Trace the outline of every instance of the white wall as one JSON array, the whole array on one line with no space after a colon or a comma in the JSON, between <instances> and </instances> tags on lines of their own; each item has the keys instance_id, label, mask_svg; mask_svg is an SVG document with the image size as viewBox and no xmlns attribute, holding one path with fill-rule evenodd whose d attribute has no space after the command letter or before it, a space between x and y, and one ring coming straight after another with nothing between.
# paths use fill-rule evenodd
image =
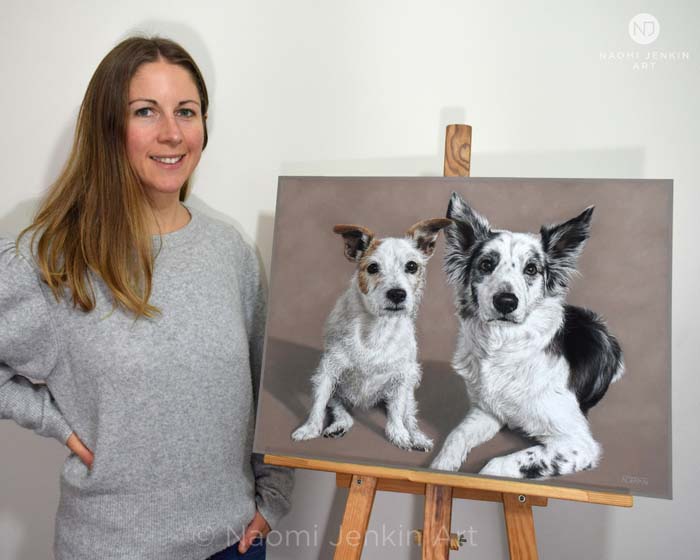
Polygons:
<instances>
[{"instance_id":1,"label":"white wall","mask_svg":"<svg viewBox=\"0 0 700 560\"><path fill-rule=\"evenodd\" d=\"M268 267L277 176L282 174L393 175L441 175L443 129L449 121L474 125L472 176L638 177L675 179L673 371L674 447L674 501L638 499L631 510L553 501L534 515L542 558L591 559L696 558L700 540L696 518L698 442L698 296L697 209L700 197L697 137L700 45L697 2L475 2L254 0L204 2L124 0L119 2L2 0L0 15L0 161L3 169L0 230L13 233L28 222L41 192L55 176L67 153L78 106L95 65L116 42L135 31L155 32L179 40L202 66L211 91L210 140L195 181L194 202L230 219L259 244ZM5 421L0 426L0 560L32 560L49 557L60 464L67 453L55 442L39 438ZM332 475L299 472L293 510L280 529L307 528L318 541L310 547L272 547L270 559L330 558L345 494L335 490ZM501 511L495 504L456 503L452 530L473 530L473 544L452 557L496 560L508 557ZM383 494L377 500L370 528L405 531L421 525L423 499ZM650 51L688 51L690 60L658 61L654 69L634 70L632 61L602 60L600 52L638 52L642 58ZM661 35L651 47L638 46L628 37L627 22L638 12L652 12L661 24ZM368 546L365 559L419 559L419 550L395 539L395 545Z\"/></svg>"}]
</instances>

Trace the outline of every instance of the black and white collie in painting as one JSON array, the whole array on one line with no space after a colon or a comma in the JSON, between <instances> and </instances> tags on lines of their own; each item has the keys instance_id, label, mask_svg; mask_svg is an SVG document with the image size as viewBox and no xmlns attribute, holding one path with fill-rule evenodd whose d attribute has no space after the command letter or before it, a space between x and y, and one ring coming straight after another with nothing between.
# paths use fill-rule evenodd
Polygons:
<instances>
[{"instance_id":1,"label":"black and white collie in painting","mask_svg":"<svg viewBox=\"0 0 700 560\"><path fill-rule=\"evenodd\" d=\"M470 406L464 419L447 437L431 468L452 471L459 470L471 449L492 438L505 426L522 431L537 441L539 445L490 460L480 472L487 475L520 478L544 478L595 468L601 459L601 447L592 435L586 413L602 399L610 384L622 376L624 369L621 348L600 317L590 310L565 304L565 298L579 256L590 233L592 206L565 223L542 227L539 235L492 229L487 220L478 214L458 195L453 193L446 216L454 221L446 230L445 270L455 290L460 332L452 365L466 383Z\"/></svg>"}]
</instances>

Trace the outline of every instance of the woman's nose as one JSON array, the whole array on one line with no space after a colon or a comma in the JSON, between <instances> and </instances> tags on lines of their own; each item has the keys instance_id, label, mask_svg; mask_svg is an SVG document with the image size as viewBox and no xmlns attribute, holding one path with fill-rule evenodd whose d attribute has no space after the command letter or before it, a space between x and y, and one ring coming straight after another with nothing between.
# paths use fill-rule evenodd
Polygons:
<instances>
[{"instance_id":1,"label":"woman's nose","mask_svg":"<svg viewBox=\"0 0 700 560\"><path fill-rule=\"evenodd\" d=\"M182 140L182 133L175 117L173 116L165 116L161 122L161 128L159 136L159 140L162 142L172 144L179 144Z\"/></svg>"}]
</instances>

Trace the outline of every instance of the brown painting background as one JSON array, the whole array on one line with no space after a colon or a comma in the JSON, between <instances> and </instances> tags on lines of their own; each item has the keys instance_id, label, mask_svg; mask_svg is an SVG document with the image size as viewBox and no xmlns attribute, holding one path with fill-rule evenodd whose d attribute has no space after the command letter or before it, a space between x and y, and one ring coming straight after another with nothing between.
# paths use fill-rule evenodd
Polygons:
<instances>
[{"instance_id":1,"label":"brown painting background","mask_svg":"<svg viewBox=\"0 0 700 560\"><path fill-rule=\"evenodd\" d=\"M671 498L671 423L670 390L672 180L611 180L462 178L334 178L282 177L279 182L272 262L265 354L255 438L255 452L414 468L427 468L451 429L459 423L469 407L464 383L449 365L455 347L458 325L454 312L453 293L442 270L443 235L428 266L428 280L417 322L419 358L424 373L417 395L420 427L436 441L432 453L403 451L384 437L385 410L354 411L355 425L344 438L293 442L289 434L305 420L311 403L309 380L320 360L324 322L339 295L347 288L354 268L344 257L341 237L331 232L335 223L363 224L381 237L400 236L413 224L423 219L444 216L451 191L457 191L497 229L537 232L542 224L569 220L591 204L595 206L591 236L579 261L580 276L574 280L566 302L591 309L604 317L625 353L626 373L588 414L593 434L603 447L603 459L597 469L553 479L546 483L604 488L628 488L637 495ZM475 474L490 458L532 445L527 439L505 428L492 440L472 450L461 471Z\"/></svg>"}]
</instances>

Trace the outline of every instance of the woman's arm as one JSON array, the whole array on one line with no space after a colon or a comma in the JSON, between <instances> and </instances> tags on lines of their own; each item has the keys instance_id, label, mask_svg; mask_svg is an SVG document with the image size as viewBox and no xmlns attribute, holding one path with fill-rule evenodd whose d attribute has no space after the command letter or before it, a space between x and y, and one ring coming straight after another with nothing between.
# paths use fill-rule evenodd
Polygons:
<instances>
[{"instance_id":1,"label":"woman's arm","mask_svg":"<svg viewBox=\"0 0 700 560\"><path fill-rule=\"evenodd\" d=\"M249 340L250 362L255 403L257 405L259 387L261 374L266 312L266 300L257 257L252 249L247 246L246 261L243 267L246 286L246 292L242 294L247 314L246 318ZM270 527L275 527L279 521L290 509L290 501L294 480L294 471L287 468L264 464L262 455L253 454L252 465L256 479L256 507Z\"/></svg>"},{"instance_id":2,"label":"woman's arm","mask_svg":"<svg viewBox=\"0 0 700 560\"><path fill-rule=\"evenodd\" d=\"M9 418L43 436L56 438L62 443L66 443L72 431L52 397L47 387L42 383L32 383L28 378L44 382L54 369L58 359L58 340L38 274L25 257L19 253L13 240L0 239L0 418Z\"/></svg>"}]
</instances>

